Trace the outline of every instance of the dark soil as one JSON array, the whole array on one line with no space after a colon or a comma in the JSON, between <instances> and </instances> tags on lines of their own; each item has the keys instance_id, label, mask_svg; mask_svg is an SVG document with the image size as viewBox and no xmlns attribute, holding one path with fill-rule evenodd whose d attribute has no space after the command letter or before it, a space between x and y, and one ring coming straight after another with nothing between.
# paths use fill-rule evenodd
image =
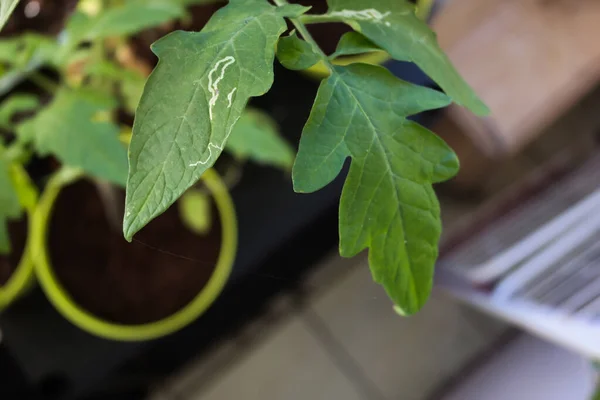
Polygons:
<instances>
[{"instance_id":1,"label":"dark soil","mask_svg":"<svg viewBox=\"0 0 600 400\"><path fill-rule=\"evenodd\" d=\"M79 0L22 0L18 5L2 30L1 35L6 37L11 36L28 31L46 34L56 35L61 31L68 17L75 8ZM30 1L36 1L40 4L39 13L35 16L29 19L25 14L25 9Z\"/></svg>"},{"instance_id":2,"label":"dark soil","mask_svg":"<svg viewBox=\"0 0 600 400\"><path fill-rule=\"evenodd\" d=\"M12 250L10 254L6 255L0 255L0 287L6 284L19 264L25 248L28 230L26 216L20 220L9 222L9 232Z\"/></svg>"},{"instance_id":3,"label":"dark soil","mask_svg":"<svg viewBox=\"0 0 600 400\"><path fill-rule=\"evenodd\" d=\"M221 233L218 212L214 211L213 229L206 238L190 232L180 223L177 205L173 206L136 235L133 243L126 242L123 237L107 220L104 207L93 184L81 181L64 189L57 201L50 225L49 241L52 264L57 277L74 301L94 315L113 322L127 324L140 324L160 320L183 308L199 293L212 275L220 251ZM119 192L123 200L125 193Z\"/></svg>"}]
</instances>

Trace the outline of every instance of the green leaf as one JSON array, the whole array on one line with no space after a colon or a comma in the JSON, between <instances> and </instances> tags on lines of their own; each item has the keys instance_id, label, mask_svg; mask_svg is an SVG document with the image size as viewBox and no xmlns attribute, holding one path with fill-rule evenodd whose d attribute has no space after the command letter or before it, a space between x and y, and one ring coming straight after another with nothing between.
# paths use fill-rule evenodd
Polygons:
<instances>
[{"instance_id":1,"label":"green leaf","mask_svg":"<svg viewBox=\"0 0 600 400\"><path fill-rule=\"evenodd\" d=\"M50 104L33 118L18 126L17 131L20 141L34 141L36 148L41 155L53 154L67 165L80 168L90 175L124 186L127 174L127 152L118 139L119 129L115 124L100 119L116 106L112 99L104 97L101 93L84 90L61 89Z\"/></svg>"},{"instance_id":2,"label":"green leaf","mask_svg":"<svg viewBox=\"0 0 600 400\"><path fill-rule=\"evenodd\" d=\"M128 112L134 113L142 95L146 79L142 73L134 70L127 69L108 61L104 61L92 64L86 69L85 73L90 75L109 79L119 84L121 93L123 97L125 107Z\"/></svg>"},{"instance_id":3,"label":"green leaf","mask_svg":"<svg viewBox=\"0 0 600 400\"><path fill-rule=\"evenodd\" d=\"M197 234L205 235L210 231L212 223L211 204L210 197L204 191L192 188L185 192L179 200L178 203L181 219L185 226L191 231Z\"/></svg>"},{"instance_id":4,"label":"green leaf","mask_svg":"<svg viewBox=\"0 0 600 400\"><path fill-rule=\"evenodd\" d=\"M19 2L19 0L0 0L0 30L2 29L15 9Z\"/></svg>"},{"instance_id":5,"label":"green leaf","mask_svg":"<svg viewBox=\"0 0 600 400\"><path fill-rule=\"evenodd\" d=\"M36 96L29 94L14 94L0 104L0 128L10 130L13 128L12 119L16 114L35 110L39 105L39 100Z\"/></svg>"},{"instance_id":6,"label":"green leaf","mask_svg":"<svg viewBox=\"0 0 600 400\"><path fill-rule=\"evenodd\" d=\"M328 0L329 8L328 15L335 19L339 19L348 24L386 51L394 58L398 60L414 62L444 90L456 103L469 108L476 114L481 115L489 114L489 110L457 72L448 58L440 48L435 35L426 24L415 15L415 9L414 5L405 0L371 0L367 2L363 0Z\"/></svg>"},{"instance_id":7,"label":"green leaf","mask_svg":"<svg viewBox=\"0 0 600 400\"><path fill-rule=\"evenodd\" d=\"M311 192L322 188L338 175L347 157L352 157L350 171L343 189L340 205L340 254L349 258L369 246L369 260L374 280L383 285L392 300L407 314L412 314L422 307L431 290L433 271L441 228L439 205L431 185L451 177L458 171L458 161L455 155L443 141L425 128L405 118L416 113L449 105L450 100L446 95L427 88L413 85L396 78L385 68L362 64L355 64L348 67L335 67L331 76L321 84L311 115L304 129L293 171L294 190L301 192Z\"/></svg>"},{"instance_id":8,"label":"green leaf","mask_svg":"<svg viewBox=\"0 0 600 400\"><path fill-rule=\"evenodd\" d=\"M77 11L71 15L62 34L62 46L57 58L59 63L64 63L66 59L81 42L92 41L108 37L129 36L143 30L157 26L174 19L184 16L186 11L184 5L174 1L146 0L127 0L118 5L92 16L81 11Z\"/></svg>"},{"instance_id":9,"label":"green leaf","mask_svg":"<svg viewBox=\"0 0 600 400\"><path fill-rule=\"evenodd\" d=\"M89 28L87 32L86 38L90 40L111 36L128 36L149 28L154 27L185 15L185 8L176 2L137 0L126 0L122 5L110 8L106 11L91 19Z\"/></svg>"},{"instance_id":10,"label":"green leaf","mask_svg":"<svg viewBox=\"0 0 600 400\"><path fill-rule=\"evenodd\" d=\"M54 61L57 53L58 45L53 39L36 34L28 33L10 39L0 40L0 63L4 64L7 68L0 76L0 95L7 93L18 84L27 78L30 73L43 65L55 65Z\"/></svg>"},{"instance_id":11,"label":"green leaf","mask_svg":"<svg viewBox=\"0 0 600 400\"><path fill-rule=\"evenodd\" d=\"M240 117L250 97L260 96L269 90L273 81L273 65L277 40L286 29L285 14L298 11L296 7L276 8L264 0L234 0L217 12L201 32L173 32L154 44L151 49L159 58L159 63L149 78L137 111L129 153L130 167L126 199L126 210L124 222L124 235L128 240L151 220L163 212L192 185L196 183L205 170L211 167L222 151L235 124Z\"/></svg>"},{"instance_id":12,"label":"green leaf","mask_svg":"<svg viewBox=\"0 0 600 400\"><path fill-rule=\"evenodd\" d=\"M381 48L361 34L353 31L345 33L341 38L336 50L330 57L331 60L341 56L361 54L370 52L381 51Z\"/></svg>"},{"instance_id":13,"label":"green leaf","mask_svg":"<svg viewBox=\"0 0 600 400\"><path fill-rule=\"evenodd\" d=\"M320 56L316 53L311 45L298 37L294 30L289 36L280 38L277 47L277 57L280 63L286 68L292 70L302 70L307 69L314 65L320 61Z\"/></svg>"},{"instance_id":14,"label":"green leaf","mask_svg":"<svg viewBox=\"0 0 600 400\"><path fill-rule=\"evenodd\" d=\"M260 111L253 109L246 109L238 122L235 126L227 142L226 149L236 157L242 159L249 159L258 163L287 169L291 168L294 160L294 151L289 144L280 136L275 122L266 114Z\"/></svg>"},{"instance_id":15,"label":"green leaf","mask_svg":"<svg viewBox=\"0 0 600 400\"><path fill-rule=\"evenodd\" d=\"M27 33L11 38L0 40L0 61L14 69L22 70L29 69L31 65L38 65L42 63L49 63L52 59L57 49L57 45L55 41L48 37L32 33Z\"/></svg>"}]
</instances>

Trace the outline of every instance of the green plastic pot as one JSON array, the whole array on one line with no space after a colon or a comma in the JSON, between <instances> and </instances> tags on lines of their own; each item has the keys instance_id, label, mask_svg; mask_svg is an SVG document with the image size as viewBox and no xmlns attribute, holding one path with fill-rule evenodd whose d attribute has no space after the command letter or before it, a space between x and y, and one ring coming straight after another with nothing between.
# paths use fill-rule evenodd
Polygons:
<instances>
[{"instance_id":1,"label":"green plastic pot","mask_svg":"<svg viewBox=\"0 0 600 400\"><path fill-rule=\"evenodd\" d=\"M0 312L7 307L14 301L28 291L35 282L34 269L34 264L31 253L32 241L33 224L38 194L27 173L20 164L11 164L10 169L11 179L15 185L19 200L26 213L28 228L28 235L23 253L16 269L6 284L0 287Z\"/></svg>"},{"instance_id":2,"label":"green plastic pot","mask_svg":"<svg viewBox=\"0 0 600 400\"><path fill-rule=\"evenodd\" d=\"M124 341L143 341L165 336L186 326L203 314L222 291L230 275L237 248L237 222L233 202L222 180L214 170L208 170L203 174L202 179L211 192L221 219L222 229L222 236L220 254L213 274L199 294L186 306L174 314L160 321L138 325L127 325L110 322L96 316L79 306L57 280L52 267L47 245L48 227L54 204L62 188L80 178L80 174L71 170L63 170L51 179L40 200L34 218L33 243L33 252L37 276L41 287L55 308L69 321L83 330L101 338Z\"/></svg>"}]
</instances>

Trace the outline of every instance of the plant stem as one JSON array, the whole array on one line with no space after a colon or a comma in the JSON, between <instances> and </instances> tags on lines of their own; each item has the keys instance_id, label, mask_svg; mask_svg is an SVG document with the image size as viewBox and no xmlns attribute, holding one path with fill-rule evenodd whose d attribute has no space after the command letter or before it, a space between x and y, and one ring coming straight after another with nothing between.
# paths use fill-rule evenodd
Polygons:
<instances>
[{"instance_id":1,"label":"plant stem","mask_svg":"<svg viewBox=\"0 0 600 400\"><path fill-rule=\"evenodd\" d=\"M298 17L299 21L304 24L317 24L324 23L343 22L342 18L337 17L327 14L315 15L317 14L305 14Z\"/></svg>"},{"instance_id":2,"label":"plant stem","mask_svg":"<svg viewBox=\"0 0 600 400\"><path fill-rule=\"evenodd\" d=\"M51 94L55 94L59 87L55 82L48 78L38 71L33 71L29 76L30 80L36 84L36 85L45 90Z\"/></svg>"},{"instance_id":3,"label":"plant stem","mask_svg":"<svg viewBox=\"0 0 600 400\"><path fill-rule=\"evenodd\" d=\"M317 54L319 54L325 64L330 71L333 71L333 66L330 61L327 55L323 51L314 39L302 21L298 18L289 18L292 23L296 29L301 35L307 43L308 42L312 46ZM278 6L284 6L289 4L287 0L274 0L274 3Z\"/></svg>"}]
</instances>

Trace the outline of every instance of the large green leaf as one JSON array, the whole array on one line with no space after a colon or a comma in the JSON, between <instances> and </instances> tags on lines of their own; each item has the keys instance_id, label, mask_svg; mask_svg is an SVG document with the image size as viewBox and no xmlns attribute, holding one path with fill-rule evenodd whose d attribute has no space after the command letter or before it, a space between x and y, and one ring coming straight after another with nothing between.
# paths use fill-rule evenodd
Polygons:
<instances>
[{"instance_id":1,"label":"large green leaf","mask_svg":"<svg viewBox=\"0 0 600 400\"><path fill-rule=\"evenodd\" d=\"M134 234L151 220L162 213L212 165L224 148L227 139L250 97L259 96L269 90L273 81L273 65L277 40L287 27L283 15L297 14L305 9L292 6L277 8L262 0L235 0L219 10L201 32L174 31L154 44L151 49L159 58L159 63L149 78L137 111L129 153L130 167L126 199L126 211L124 221L124 236L130 240Z\"/></svg>"},{"instance_id":2,"label":"large green leaf","mask_svg":"<svg viewBox=\"0 0 600 400\"><path fill-rule=\"evenodd\" d=\"M236 157L242 159L249 159L258 163L284 168L291 168L294 160L294 152L291 146L279 135L277 126L273 120L266 114L260 111L253 109L246 109L239 121L235 126L226 144L226 149Z\"/></svg>"},{"instance_id":3,"label":"large green leaf","mask_svg":"<svg viewBox=\"0 0 600 400\"><path fill-rule=\"evenodd\" d=\"M340 19L351 26L387 52L395 59L414 62L428 75L439 84L442 89L457 103L467 107L480 116L488 114L489 110L457 72L448 58L440 48L435 35L426 24L415 15L415 9L414 5L405 0L370 0L366 2L362 0L327 0L329 5L329 11L328 15L336 19Z\"/></svg>"},{"instance_id":4,"label":"large green leaf","mask_svg":"<svg viewBox=\"0 0 600 400\"><path fill-rule=\"evenodd\" d=\"M446 106L451 100L442 93L407 83L396 78L384 68L356 63L348 67L336 67L330 77L321 84L312 112L303 133L293 172L294 188L301 192L312 192L328 184L340 171L347 156L353 159L343 191L340 206L340 251L343 256L352 256L370 246L369 259L374 280L382 284L394 302L408 314L416 312L425 302L431 289L434 263L437 257L437 246L441 229L439 206L431 184L451 178L458 170L458 159L445 143L431 132L405 117L422 111Z\"/></svg>"},{"instance_id":5,"label":"large green leaf","mask_svg":"<svg viewBox=\"0 0 600 400\"><path fill-rule=\"evenodd\" d=\"M52 154L59 158L64 164L82 169L89 174L124 186L127 174L127 157L126 150L118 140L119 128L113 123L102 120L115 105L113 100L105 97L100 93L84 90L61 89L50 104L33 118L18 126L17 131L20 141L34 141L36 148L41 155Z\"/></svg>"},{"instance_id":6,"label":"large green leaf","mask_svg":"<svg viewBox=\"0 0 600 400\"><path fill-rule=\"evenodd\" d=\"M0 0L0 30L2 29L8 20L15 8L18 4L20 0Z\"/></svg>"}]
</instances>

